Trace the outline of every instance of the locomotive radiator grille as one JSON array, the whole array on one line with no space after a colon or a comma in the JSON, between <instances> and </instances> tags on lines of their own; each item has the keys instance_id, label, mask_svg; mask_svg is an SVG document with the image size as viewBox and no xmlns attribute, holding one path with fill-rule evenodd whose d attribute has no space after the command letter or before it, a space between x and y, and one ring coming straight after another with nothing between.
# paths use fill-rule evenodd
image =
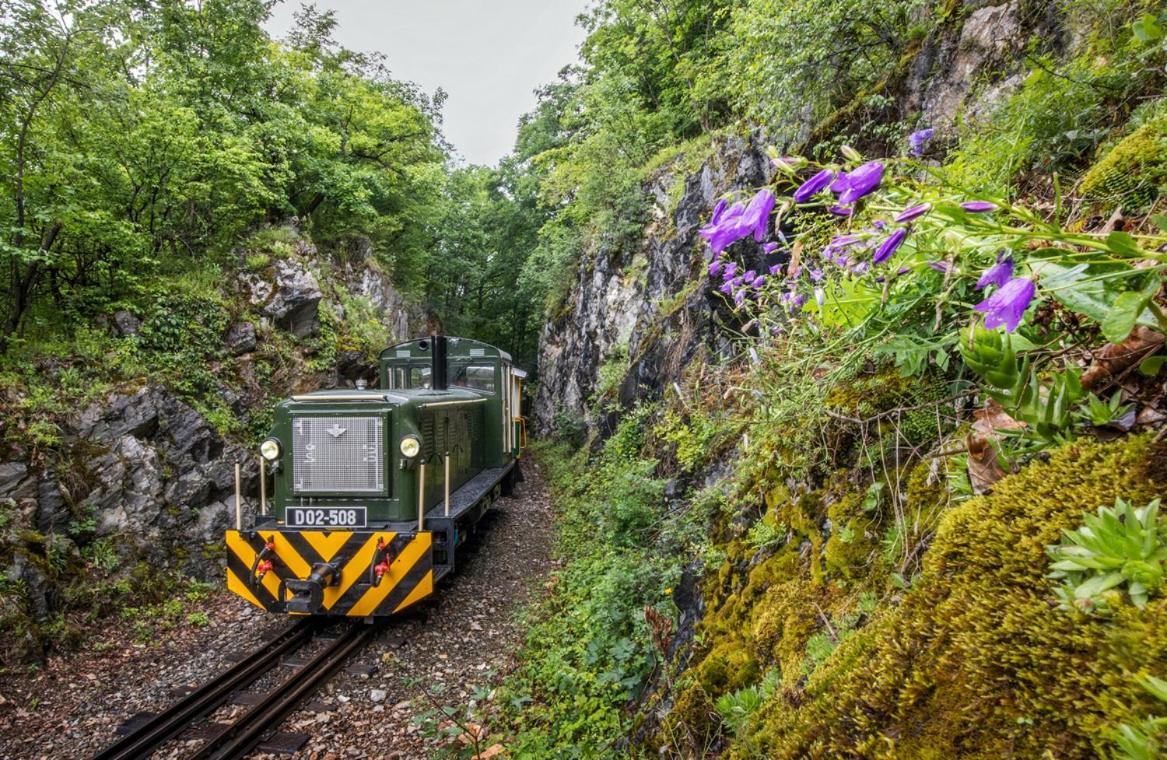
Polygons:
<instances>
[{"instance_id":1,"label":"locomotive radiator grille","mask_svg":"<svg viewBox=\"0 0 1167 760\"><path fill-rule=\"evenodd\" d=\"M293 494L342 493L382 493L384 489L384 466L383 423L381 417L319 416L296 416L292 422Z\"/></svg>"}]
</instances>

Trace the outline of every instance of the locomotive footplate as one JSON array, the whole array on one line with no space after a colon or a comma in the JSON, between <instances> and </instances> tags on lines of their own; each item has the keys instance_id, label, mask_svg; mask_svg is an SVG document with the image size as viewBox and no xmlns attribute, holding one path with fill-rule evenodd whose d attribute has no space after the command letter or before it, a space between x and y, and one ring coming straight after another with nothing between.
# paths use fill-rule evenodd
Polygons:
<instances>
[{"instance_id":1,"label":"locomotive footplate","mask_svg":"<svg viewBox=\"0 0 1167 760\"><path fill-rule=\"evenodd\" d=\"M430 531L397 530L391 525L382 530L332 531L261 527L251 531L226 531L228 589L260 608L272 612L356 617L385 616L396 613L434 593L433 536Z\"/></svg>"}]
</instances>

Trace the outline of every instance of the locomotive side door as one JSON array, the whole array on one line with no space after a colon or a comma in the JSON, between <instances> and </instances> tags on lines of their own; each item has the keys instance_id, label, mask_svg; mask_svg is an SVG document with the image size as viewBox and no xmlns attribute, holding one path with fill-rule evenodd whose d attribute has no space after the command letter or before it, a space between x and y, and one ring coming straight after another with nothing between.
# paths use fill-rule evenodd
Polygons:
<instances>
[{"instance_id":1,"label":"locomotive side door","mask_svg":"<svg viewBox=\"0 0 1167 760\"><path fill-rule=\"evenodd\" d=\"M507 388L511 413L515 457L520 457L523 449L527 447L526 430L526 420L522 413L522 388L523 380L527 377L527 373L520 369L508 366L510 379Z\"/></svg>"}]
</instances>

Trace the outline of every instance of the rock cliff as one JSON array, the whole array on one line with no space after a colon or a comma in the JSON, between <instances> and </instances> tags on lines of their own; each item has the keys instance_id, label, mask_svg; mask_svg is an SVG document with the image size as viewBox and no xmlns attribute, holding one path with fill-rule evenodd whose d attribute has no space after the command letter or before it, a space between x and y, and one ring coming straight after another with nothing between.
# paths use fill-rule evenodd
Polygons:
<instances>
[{"instance_id":1,"label":"rock cliff","mask_svg":"<svg viewBox=\"0 0 1167 760\"><path fill-rule=\"evenodd\" d=\"M896 95L885 113L843 110L822 125L792 124L787 134L799 136L783 144L763 135L714 138L699 150L705 154L694 171L694 155L678 157L647 177L642 189L650 220L633 252L593 247L582 250L567 300L542 329L539 358L540 380L533 415L534 429L545 434L567 418L586 418L593 428L608 429L611 415L599 415L598 396L617 395L620 407L662 390L689 363L730 355L732 334L740 328L702 272L707 250L696 232L707 219L717 198L742 194L769 181L774 171L764 150L770 144L782 151L803 152L806 138L847 131L847 119L896 120L936 128L941 143L956 132L958 120L987 113L1025 79L1025 41L1033 36L1046 49L1059 48L1065 35L1049 5L1014 2L966 5L951 14L951 20L916 47L898 71L889 73L885 87ZM748 240L736 251L748 266L764 267L780 259L766 256Z\"/></svg>"}]
</instances>

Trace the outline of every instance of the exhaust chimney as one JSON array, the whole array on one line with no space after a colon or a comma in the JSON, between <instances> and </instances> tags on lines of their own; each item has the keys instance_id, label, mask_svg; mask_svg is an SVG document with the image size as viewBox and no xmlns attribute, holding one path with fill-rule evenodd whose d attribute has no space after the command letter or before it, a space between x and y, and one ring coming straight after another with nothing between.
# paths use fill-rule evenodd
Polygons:
<instances>
[{"instance_id":1,"label":"exhaust chimney","mask_svg":"<svg viewBox=\"0 0 1167 760\"><path fill-rule=\"evenodd\" d=\"M443 335L433 335L431 339L432 372L431 385L432 390L448 390L447 338Z\"/></svg>"}]
</instances>

